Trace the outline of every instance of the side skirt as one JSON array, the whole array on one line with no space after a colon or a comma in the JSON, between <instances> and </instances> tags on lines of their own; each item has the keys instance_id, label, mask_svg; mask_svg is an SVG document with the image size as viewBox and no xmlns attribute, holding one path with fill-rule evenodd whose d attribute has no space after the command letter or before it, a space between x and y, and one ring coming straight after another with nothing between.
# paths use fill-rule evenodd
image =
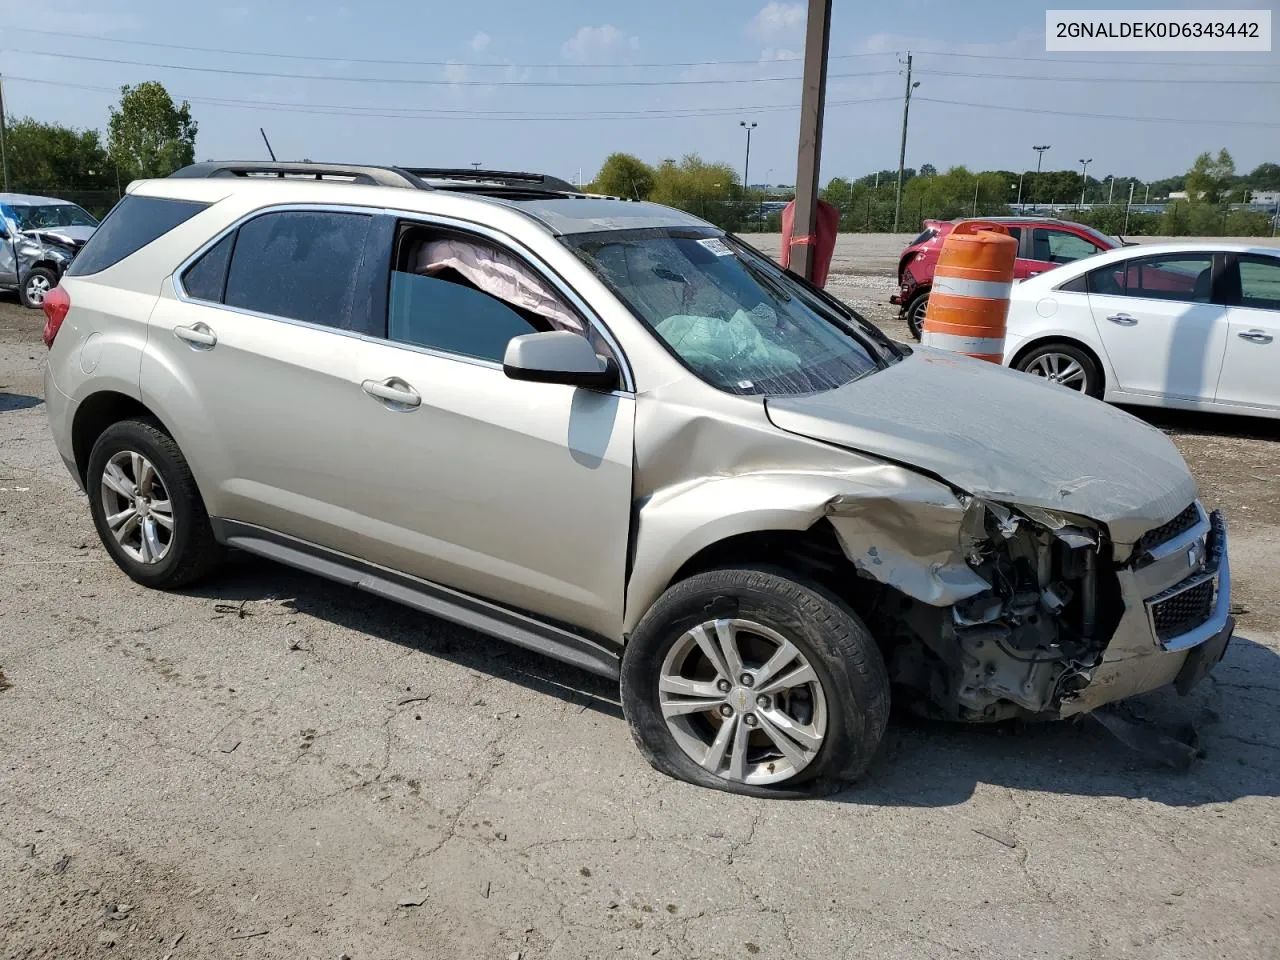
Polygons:
<instances>
[{"instance_id":1,"label":"side skirt","mask_svg":"<svg viewBox=\"0 0 1280 960\"><path fill-rule=\"evenodd\" d=\"M620 656L602 639L598 641L529 615L438 584L412 577L261 527L230 520L211 518L216 538L224 544L374 594L614 680L620 677Z\"/></svg>"}]
</instances>

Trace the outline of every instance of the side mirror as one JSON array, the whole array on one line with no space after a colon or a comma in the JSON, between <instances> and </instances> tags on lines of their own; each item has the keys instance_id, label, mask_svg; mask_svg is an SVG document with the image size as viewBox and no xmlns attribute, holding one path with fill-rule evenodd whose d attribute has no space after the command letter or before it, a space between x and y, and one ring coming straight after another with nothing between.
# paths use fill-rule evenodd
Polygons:
<instances>
[{"instance_id":1,"label":"side mirror","mask_svg":"<svg viewBox=\"0 0 1280 960\"><path fill-rule=\"evenodd\" d=\"M565 384L609 391L616 387L619 379L617 367L613 362L597 355L586 338L569 331L550 331L517 336L510 341L505 352L503 364L504 373L511 379L537 382Z\"/></svg>"}]
</instances>

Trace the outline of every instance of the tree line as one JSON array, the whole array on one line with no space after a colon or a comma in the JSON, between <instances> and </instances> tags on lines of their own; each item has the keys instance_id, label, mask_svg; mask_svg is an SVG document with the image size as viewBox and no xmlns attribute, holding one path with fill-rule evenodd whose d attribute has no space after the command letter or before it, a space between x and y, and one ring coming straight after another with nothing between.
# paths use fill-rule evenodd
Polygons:
<instances>
[{"instance_id":1,"label":"tree line","mask_svg":"<svg viewBox=\"0 0 1280 960\"><path fill-rule=\"evenodd\" d=\"M101 194L101 202L90 205L109 207L119 195L121 188L133 179L165 176L194 161L197 122L193 119L189 103L176 104L162 84L150 81L122 87L119 103L110 107L105 142L97 129L80 130L27 117L7 120L4 142L4 155L9 191L50 193L65 197Z\"/></svg>"},{"instance_id":2,"label":"tree line","mask_svg":"<svg viewBox=\"0 0 1280 960\"><path fill-rule=\"evenodd\" d=\"M958 165L941 172L931 164L904 169L899 229L914 231L922 219L1008 214L1018 206L1090 204L1092 208L1061 211L1059 215L1089 223L1107 232L1155 235L1260 235L1271 231L1269 214L1229 207L1244 200L1246 193L1280 190L1280 163L1263 163L1247 174L1238 174L1228 150L1202 154L1185 174L1148 182L1125 176L1087 177L1075 170L973 171ZM732 230L778 230L778 213L766 211L765 201L791 198L786 192L745 187L729 164L706 162L695 154L651 166L632 154L611 153L586 190L637 199L646 199L682 208ZM894 227L897 169L885 169L854 179L832 178L822 190L821 197L841 210L841 231L886 232ZM1134 204L1167 200L1170 193L1185 191L1188 199L1169 203L1161 215L1127 210L1131 187Z\"/></svg>"}]
</instances>

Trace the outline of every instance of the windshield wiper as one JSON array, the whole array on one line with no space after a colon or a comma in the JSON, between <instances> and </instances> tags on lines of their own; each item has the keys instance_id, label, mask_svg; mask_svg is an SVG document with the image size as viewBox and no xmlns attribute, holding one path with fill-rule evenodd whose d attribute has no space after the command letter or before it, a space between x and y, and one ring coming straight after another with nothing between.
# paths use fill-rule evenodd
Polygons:
<instances>
[{"instance_id":1,"label":"windshield wiper","mask_svg":"<svg viewBox=\"0 0 1280 960\"><path fill-rule=\"evenodd\" d=\"M758 283L764 286L778 298L784 302L789 302L793 296L782 284L760 267L734 252L738 261Z\"/></svg>"}]
</instances>

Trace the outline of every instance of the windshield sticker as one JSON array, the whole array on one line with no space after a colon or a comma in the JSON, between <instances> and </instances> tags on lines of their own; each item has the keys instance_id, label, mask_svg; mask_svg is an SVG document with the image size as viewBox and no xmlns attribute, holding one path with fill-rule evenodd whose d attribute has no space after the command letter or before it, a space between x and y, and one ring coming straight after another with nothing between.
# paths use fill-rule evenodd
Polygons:
<instances>
[{"instance_id":1,"label":"windshield sticker","mask_svg":"<svg viewBox=\"0 0 1280 960\"><path fill-rule=\"evenodd\" d=\"M719 257L732 256L734 251L718 237L712 238L701 239L696 242L705 249Z\"/></svg>"}]
</instances>

